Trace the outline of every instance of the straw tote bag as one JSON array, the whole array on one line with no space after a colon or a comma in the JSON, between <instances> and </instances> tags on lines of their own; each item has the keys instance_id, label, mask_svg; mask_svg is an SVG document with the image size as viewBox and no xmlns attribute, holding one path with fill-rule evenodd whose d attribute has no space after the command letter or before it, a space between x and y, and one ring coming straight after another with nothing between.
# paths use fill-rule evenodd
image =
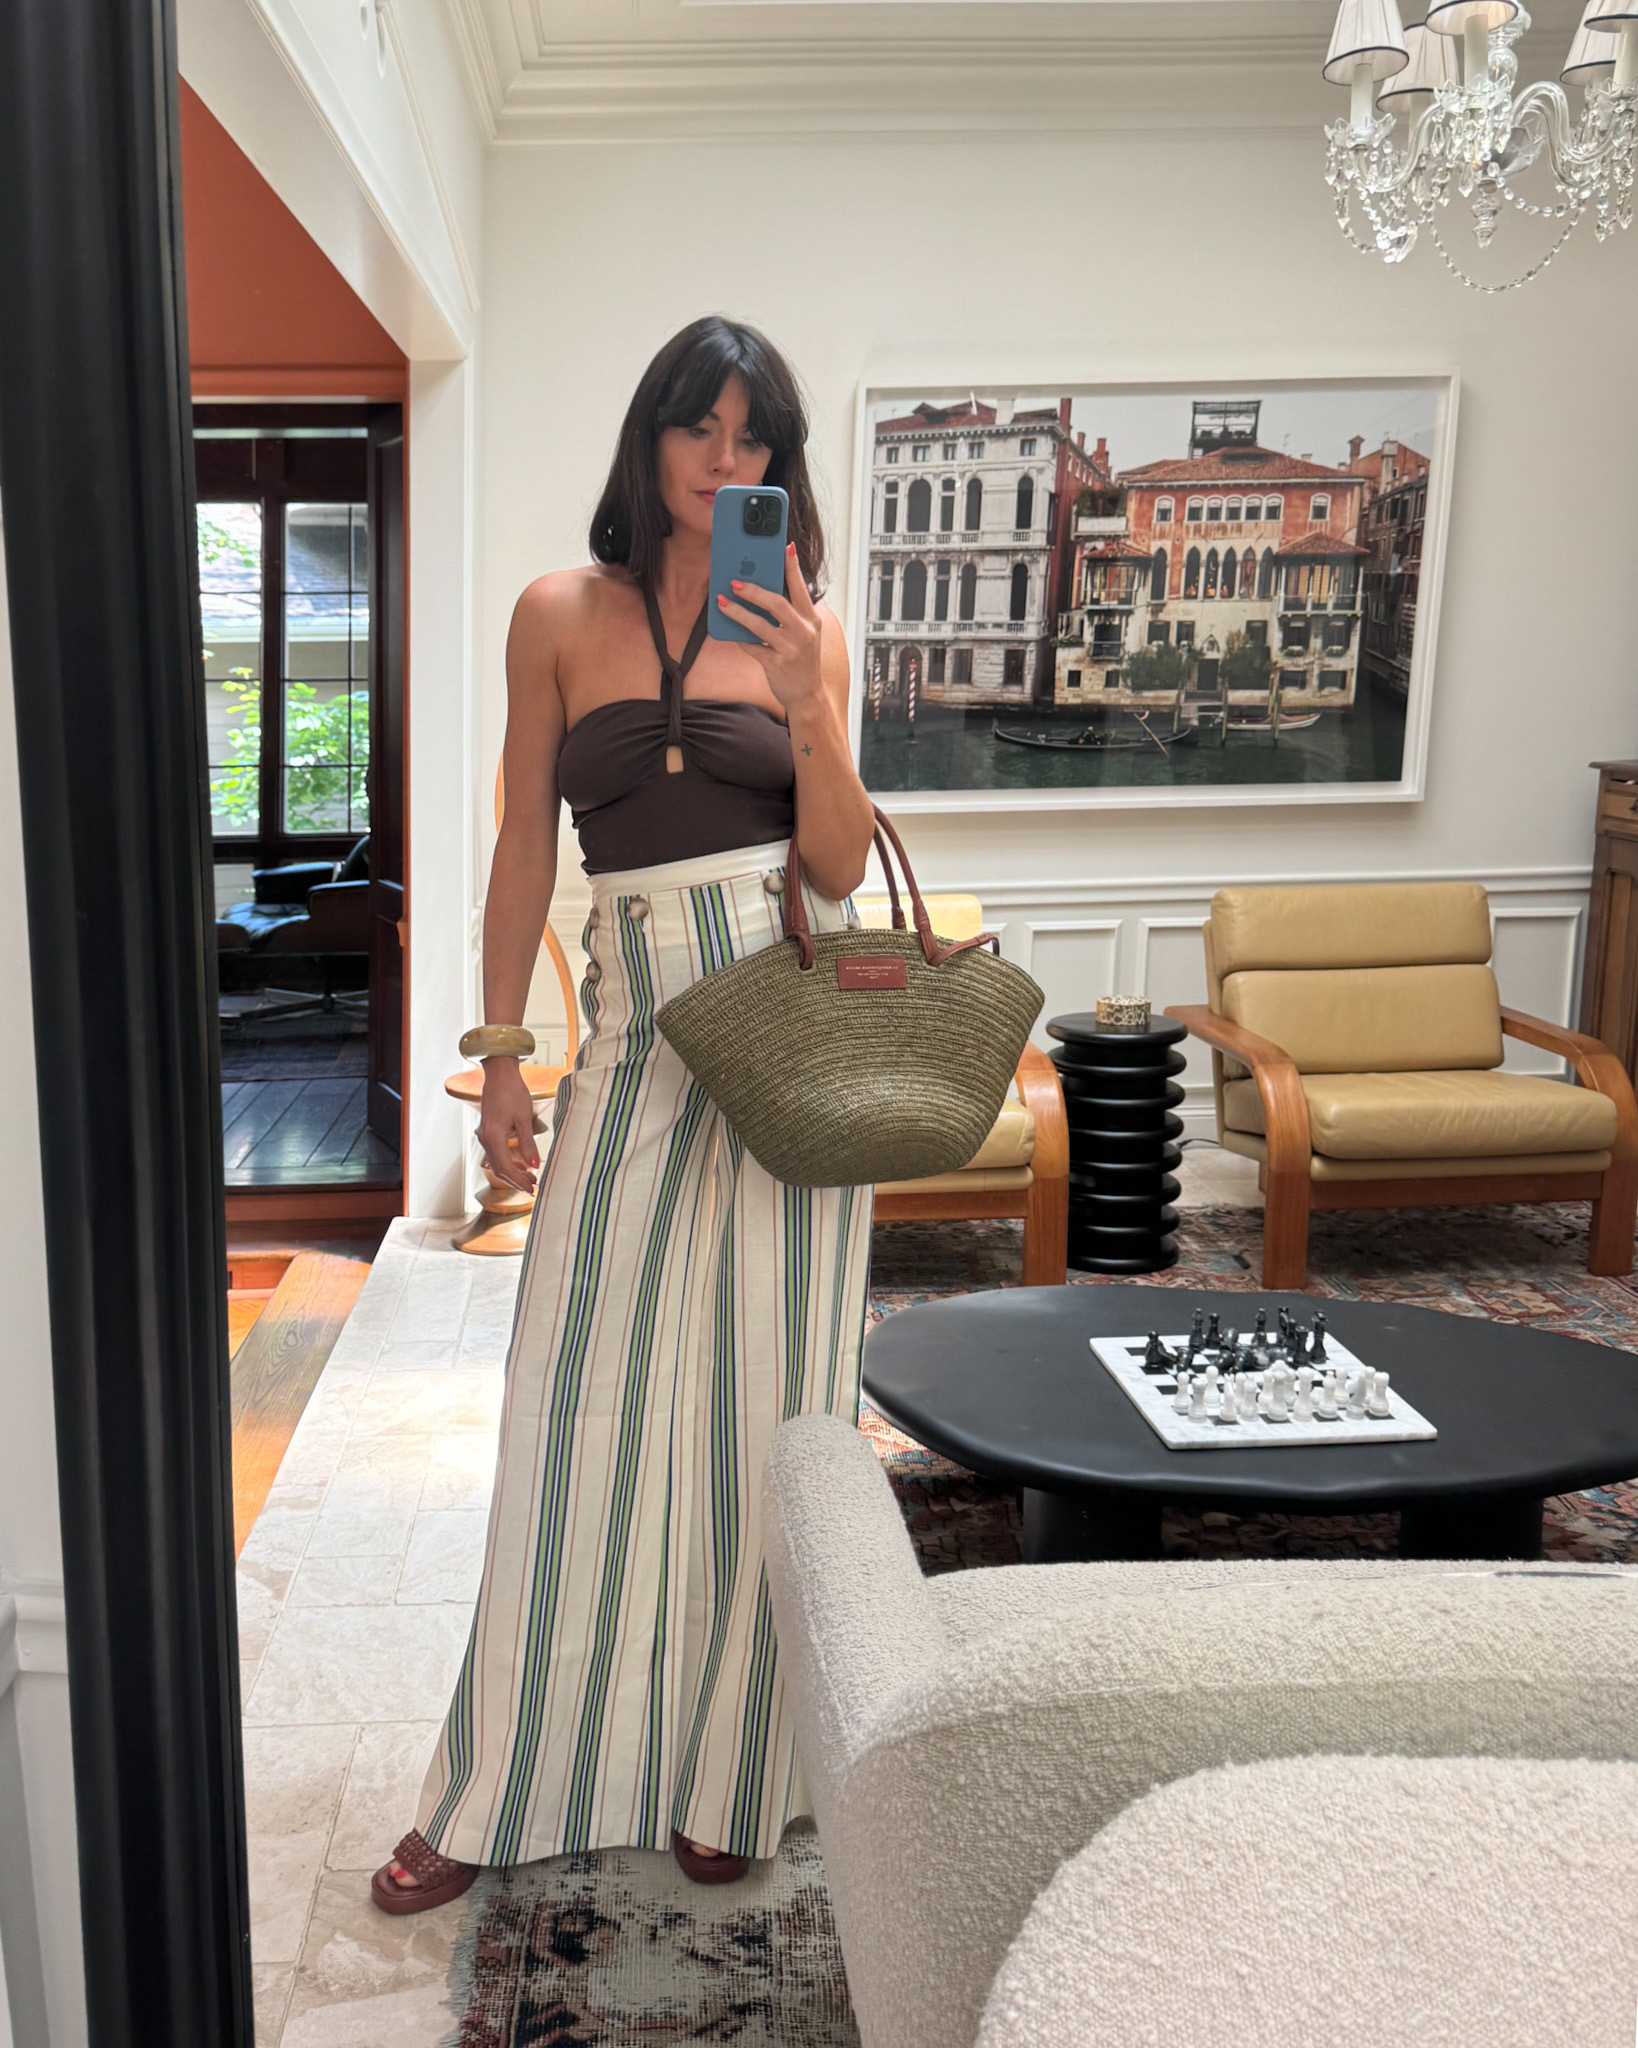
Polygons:
<instances>
[{"instance_id":1,"label":"straw tote bag","mask_svg":"<svg viewBox=\"0 0 1638 2048\"><path fill-rule=\"evenodd\" d=\"M797 840L791 840L782 895L783 939L709 974L659 1009L655 1022L761 1166L781 1183L809 1186L855 1185L953 1172L969 1162L991 1130L1044 997L1030 975L1000 957L993 933L951 945L937 938L896 831L877 808L875 842L887 876L894 928L813 934L803 901ZM887 842L899 858L915 928L907 929Z\"/></svg>"}]
</instances>

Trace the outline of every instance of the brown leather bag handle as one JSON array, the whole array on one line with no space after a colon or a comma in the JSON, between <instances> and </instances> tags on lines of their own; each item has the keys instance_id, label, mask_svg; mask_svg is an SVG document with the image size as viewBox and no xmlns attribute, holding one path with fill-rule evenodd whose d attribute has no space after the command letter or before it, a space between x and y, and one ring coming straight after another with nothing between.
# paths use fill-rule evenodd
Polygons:
<instances>
[{"instance_id":1,"label":"brown leather bag handle","mask_svg":"<svg viewBox=\"0 0 1638 2048\"><path fill-rule=\"evenodd\" d=\"M887 879L893 929L904 931L906 926L889 846L897 858L910 899L912 919L928 965L936 967L958 954L985 944L998 951L996 935L986 932L949 946L941 946L932 929L931 921L900 837L886 815L873 803L873 840ZM783 935L796 941L800 968L812 969L816 957L811 929L802 897L800 855L794 829L786 861L782 909Z\"/></svg>"}]
</instances>

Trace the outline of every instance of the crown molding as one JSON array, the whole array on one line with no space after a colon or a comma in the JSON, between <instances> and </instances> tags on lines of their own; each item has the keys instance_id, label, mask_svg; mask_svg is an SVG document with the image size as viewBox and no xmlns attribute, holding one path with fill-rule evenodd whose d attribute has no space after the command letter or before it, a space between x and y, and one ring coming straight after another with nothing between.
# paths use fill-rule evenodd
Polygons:
<instances>
[{"instance_id":1,"label":"crown molding","mask_svg":"<svg viewBox=\"0 0 1638 2048\"><path fill-rule=\"evenodd\" d=\"M496 140L506 93L481 0L445 0L445 12L458 50L463 81L486 141Z\"/></svg>"},{"instance_id":2,"label":"crown molding","mask_svg":"<svg viewBox=\"0 0 1638 2048\"><path fill-rule=\"evenodd\" d=\"M1319 74L1324 41L1308 33L1179 35L1170 26L1165 34L1008 39L968 38L936 45L910 38L791 39L728 47L719 42L584 42L539 48L505 88L496 124L499 141L544 143L809 138L824 135L1016 137L1133 129L1314 130L1337 109Z\"/></svg>"}]
</instances>

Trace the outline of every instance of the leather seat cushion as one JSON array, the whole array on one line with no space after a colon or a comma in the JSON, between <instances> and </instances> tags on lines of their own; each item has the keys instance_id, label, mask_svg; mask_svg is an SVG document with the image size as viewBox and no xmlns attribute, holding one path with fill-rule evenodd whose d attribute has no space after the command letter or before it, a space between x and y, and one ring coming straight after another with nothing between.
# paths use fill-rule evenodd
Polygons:
<instances>
[{"instance_id":1,"label":"leather seat cushion","mask_svg":"<svg viewBox=\"0 0 1638 2048\"><path fill-rule=\"evenodd\" d=\"M1304 1074L1313 1151L1337 1159L1475 1158L1602 1151L1613 1142L1617 1120L1614 1102L1597 1092L1547 1078L1485 1071L1426 1071L1422 1072ZM1263 1106L1255 1081L1228 1082L1224 1090L1224 1120L1229 1129L1261 1135L1264 1131Z\"/></svg>"},{"instance_id":2,"label":"leather seat cushion","mask_svg":"<svg viewBox=\"0 0 1638 2048\"><path fill-rule=\"evenodd\" d=\"M875 1189L876 1196L896 1194L994 1193L1026 1190L1033 1184L1033 1174L1028 1166L1002 1168L967 1168L917 1179L877 1183Z\"/></svg>"},{"instance_id":3,"label":"leather seat cushion","mask_svg":"<svg viewBox=\"0 0 1638 2048\"><path fill-rule=\"evenodd\" d=\"M1031 1162L1035 1148L1036 1128L1033 1113L1016 1096L1009 1093L996 1120L982 1146L962 1171L1027 1167Z\"/></svg>"},{"instance_id":4,"label":"leather seat cushion","mask_svg":"<svg viewBox=\"0 0 1638 2048\"><path fill-rule=\"evenodd\" d=\"M1224 979L1222 1010L1227 1017L1282 1048L1302 1073L1362 1075L1442 1069L1476 1069L1500 1066L1504 1053L1499 997L1493 973L1486 965L1470 964L1237 972Z\"/></svg>"}]
</instances>

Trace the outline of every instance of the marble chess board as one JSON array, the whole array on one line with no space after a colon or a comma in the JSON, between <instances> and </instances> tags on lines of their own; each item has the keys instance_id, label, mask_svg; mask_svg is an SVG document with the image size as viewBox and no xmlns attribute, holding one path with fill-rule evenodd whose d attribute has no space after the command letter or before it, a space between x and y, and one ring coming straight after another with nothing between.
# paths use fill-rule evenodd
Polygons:
<instances>
[{"instance_id":1,"label":"marble chess board","mask_svg":"<svg viewBox=\"0 0 1638 2048\"><path fill-rule=\"evenodd\" d=\"M1437 1430L1388 1384L1377 1399L1386 1414L1365 1413L1361 1399L1338 1399L1335 1419L1295 1416L1289 1387L1284 1400L1285 1420L1270 1420L1266 1382L1273 1367L1240 1373L1232 1390L1234 1420L1222 1420L1223 1383L1220 1377L1208 1387L1206 1400L1190 1399L1192 1385L1179 1391L1179 1368L1169 1365L1158 1372L1144 1370L1150 1338L1140 1335L1090 1338L1090 1348L1167 1446L1179 1451L1271 1448L1328 1444L1378 1443L1435 1439ZM1374 1369L1328 1333L1325 1339L1325 1366L1313 1368L1317 1384L1326 1372L1338 1372L1344 1389L1370 1383ZM1166 1351L1184 1357L1189 1336L1172 1334L1159 1339ZM1201 1353L1202 1364L1211 1360L1211 1353Z\"/></svg>"}]
</instances>

